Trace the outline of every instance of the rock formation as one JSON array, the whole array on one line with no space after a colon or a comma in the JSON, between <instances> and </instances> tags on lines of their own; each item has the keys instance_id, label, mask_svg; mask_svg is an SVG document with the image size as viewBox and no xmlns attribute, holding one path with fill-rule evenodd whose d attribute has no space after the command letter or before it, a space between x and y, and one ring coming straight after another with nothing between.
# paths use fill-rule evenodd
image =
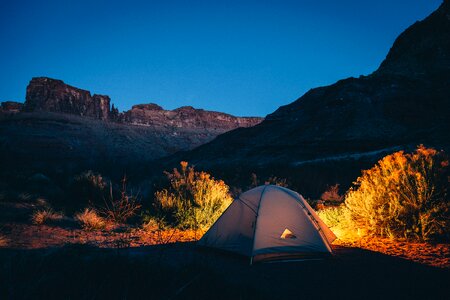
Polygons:
<instances>
[{"instance_id":1,"label":"rock formation","mask_svg":"<svg viewBox=\"0 0 450 300\"><path fill-rule=\"evenodd\" d=\"M13 169L29 174L36 172L59 178L63 172L67 176L89 169L120 176L138 172L141 167L143 175L149 172L144 166L151 161L179 151L185 151L211 141L218 135L238 127L247 127L259 123L263 118L241 118L218 112L211 112L190 107L182 107L171 111L163 109L155 104L144 104L136 105L129 111L120 113L114 105L110 106L110 100L108 96L95 95L91 96L90 92L67 85L60 80L41 77L32 79L27 89L26 101L23 110L21 104L10 102L3 103L0 115L0 175ZM20 110L24 113L6 113Z\"/></svg>"},{"instance_id":2,"label":"rock formation","mask_svg":"<svg viewBox=\"0 0 450 300\"><path fill-rule=\"evenodd\" d=\"M186 106L173 110L165 110L157 104L144 104L134 105L131 110L120 113L113 105L110 109L110 99L108 96L96 95L91 96L90 92L66 84L62 81L44 77L38 77L31 80L27 88L26 101L23 109L28 112L37 111L58 112L90 117L102 120L138 125L161 127L187 128L216 131L220 133L240 127L248 127L253 126L261 122L263 118L251 117L235 117L228 114L200 109L196 109L190 106Z\"/></svg>"},{"instance_id":3,"label":"rock formation","mask_svg":"<svg viewBox=\"0 0 450 300\"><path fill-rule=\"evenodd\" d=\"M62 81L44 77L36 77L31 80L27 88L26 99L24 107L24 111L44 111L66 113L90 117L102 120L108 120L110 113L110 98L107 96L95 94L91 96L91 92L77 88L66 84Z\"/></svg>"},{"instance_id":4,"label":"rock formation","mask_svg":"<svg viewBox=\"0 0 450 300\"><path fill-rule=\"evenodd\" d=\"M2 102L1 105L0 111L2 112L6 112L15 113L20 112L23 108L23 103L16 102L12 101L4 101L6 102Z\"/></svg>"},{"instance_id":5,"label":"rock formation","mask_svg":"<svg viewBox=\"0 0 450 300\"><path fill-rule=\"evenodd\" d=\"M248 127L253 126L261 122L263 118L251 117L236 117L228 114L200 109L196 109L190 106L186 106L173 110L165 110L157 104L140 104L138 105L134 105L131 110L124 112L123 116L124 122L138 125L157 126L199 129L227 131L240 127Z\"/></svg>"}]
</instances>

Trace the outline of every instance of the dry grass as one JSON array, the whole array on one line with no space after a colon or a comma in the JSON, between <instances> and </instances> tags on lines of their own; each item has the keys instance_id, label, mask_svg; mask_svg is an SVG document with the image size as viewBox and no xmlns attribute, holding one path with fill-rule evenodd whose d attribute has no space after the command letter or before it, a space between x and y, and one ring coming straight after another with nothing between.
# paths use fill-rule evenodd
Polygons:
<instances>
[{"instance_id":1,"label":"dry grass","mask_svg":"<svg viewBox=\"0 0 450 300\"><path fill-rule=\"evenodd\" d=\"M119 196L115 196L113 192L112 184L110 184L110 191L109 198L105 202L104 207L99 208L99 212L104 218L113 223L118 224L124 224L129 219L136 215L137 211L142 207L138 202L138 198L132 194L128 194L127 189L126 176L122 180L122 188Z\"/></svg>"},{"instance_id":2,"label":"dry grass","mask_svg":"<svg viewBox=\"0 0 450 300\"><path fill-rule=\"evenodd\" d=\"M103 229L106 227L106 223L104 219L98 215L96 211L94 209L90 208L85 208L84 211L78 213L74 216L75 220L79 222L84 230L96 230Z\"/></svg>"},{"instance_id":3,"label":"dry grass","mask_svg":"<svg viewBox=\"0 0 450 300\"><path fill-rule=\"evenodd\" d=\"M34 212L31 218L33 224L38 225L46 224L50 222L54 222L61 221L64 217L63 213L54 212L53 209L49 208L44 208L46 209L41 209Z\"/></svg>"},{"instance_id":4,"label":"dry grass","mask_svg":"<svg viewBox=\"0 0 450 300\"><path fill-rule=\"evenodd\" d=\"M7 247L8 245L8 239L4 236L0 234L0 247Z\"/></svg>"}]
</instances>

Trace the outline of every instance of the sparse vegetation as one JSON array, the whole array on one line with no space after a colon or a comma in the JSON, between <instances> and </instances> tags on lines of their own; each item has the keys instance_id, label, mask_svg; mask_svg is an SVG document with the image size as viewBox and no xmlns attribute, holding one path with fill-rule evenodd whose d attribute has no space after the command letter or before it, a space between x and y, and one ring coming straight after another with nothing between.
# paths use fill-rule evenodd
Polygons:
<instances>
[{"instance_id":1,"label":"sparse vegetation","mask_svg":"<svg viewBox=\"0 0 450 300\"><path fill-rule=\"evenodd\" d=\"M61 221L64 217L63 213L56 212L51 208L43 208L45 209L40 209L34 212L31 218L33 224L37 225L48 224L46 223Z\"/></svg>"},{"instance_id":2,"label":"sparse vegetation","mask_svg":"<svg viewBox=\"0 0 450 300\"><path fill-rule=\"evenodd\" d=\"M79 222L83 229L88 230L96 230L105 228L106 224L105 220L100 216L98 214L95 209L91 208L85 208L83 211L78 213L74 216L75 220Z\"/></svg>"},{"instance_id":3,"label":"sparse vegetation","mask_svg":"<svg viewBox=\"0 0 450 300\"><path fill-rule=\"evenodd\" d=\"M444 152L421 146L412 154L407 154L402 151L389 155L380 160L372 169L364 171L346 195L344 205L319 211L319 214L323 219L341 238L359 236L374 236L396 238L405 238L419 240L442 239L449 239L450 232L450 204L448 200L448 187L449 163Z\"/></svg>"},{"instance_id":4,"label":"sparse vegetation","mask_svg":"<svg viewBox=\"0 0 450 300\"><path fill-rule=\"evenodd\" d=\"M249 189L256 187L263 184L269 185L275 185L283 187L288 187L289 185L286 178L280 178L276 176L270 176L264 180L260 180L256 174L252 172L251 177L251 183Z\"/></svg>"},{"instance_id":5,"label":"sparse vegetation","mask_svg":"<svg viewBox=\"0 0 450 300\"><path fill-rule=\"evenodd\" d=\"M181 170L175 168L172 173L165 172L170 182L170 186L155 193L155 203L154 207L156 215L162 216L171 224L182 229L189 229L207 228L213 224L231 202L232 198L229 194L229 187L221 180L216 180L208 173L195 171L193 167L188 167L188 162L180 162Z\"/></svg>"},{"instance_id":6,"label":"sparse vegetation","mask_svg":"<svg viewBox=\"0 0 450 300\"><path fill-rule=\"evenodd\" d=\"M108 221L118 224L122 224L132 217L136 215L141 206L138 202L138 198L132 194L128 194L126 176L122 180L122 187L120 191L119 195L115 195L113 189L112 184L110 184L110 188L109 197L103 202L106 204L98 209L100 215L104 217Z\"/></svg>"}]
</instances>

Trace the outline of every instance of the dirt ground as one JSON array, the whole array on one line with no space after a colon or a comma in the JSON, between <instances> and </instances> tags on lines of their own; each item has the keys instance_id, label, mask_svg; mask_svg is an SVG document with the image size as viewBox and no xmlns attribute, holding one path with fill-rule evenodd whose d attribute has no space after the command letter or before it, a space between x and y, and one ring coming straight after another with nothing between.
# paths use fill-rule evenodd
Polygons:
<instances>
[{"instance_id":1,"label":"dirt ground","mask_svg":"<svg viewBox=\"0 0 450 300\"><path fill-rule=\"evenodd\" d=\"M57 225L37 225L22 223L4 223L1 230L8 233L3 235L3 242L0 241L0 247L19 249L35 249L53 247L61 247L68 244L87 244L102 248L120 248L137 247L178 242L191 242L196 240L204 234L201 230L195 231L191 230L185 231L170 229L164 231L154 230L145 230L138 228L128 228L120 227L99 231L85 231L71 223L65 226ZM450 244L415 243L404 241L395 241L388 239L366 239L358 242L349 243L336 240L333 245L339 246L364 249L417 262L423 264L443 268L450 268Z\"/></svg>"},{"instance_id":2,"label":"dirt ground","mask_svg":"<svg viewBox=\"0 0 450 300\"><path fill-rule=\"evenodd\" d=\"M71 220L49 225L32 225L29 221L29 209L21 207L22 216L9 208L1 210L0 218L0 299L212 299L323 299L327 298L344 299L447 299L450 292L450 246L446 244L436 244L397 242L386 240L368 240L355 244L345 244L337 242L333 246L334 254L331 258L295 261L258 263L250 266L247 258L197 247L194 242L203 232L170 230L163 231L124 227L117 227L102 231L85 232Z\"/></svg>"},{"instance_id":3,"label":"dirt ground","mask_svg":"<svg viewBox=\"0 0 450 300\"><path fill-rule=\"evenodd\" d=\"M421 264L450 269L450 244L436 243L423 243L404 241L396 241L389 239L373 238L371 239L363 239L360 241L351 243L343 242L338 240L334 242L335 245L340 246L354 248L359 248L382 253L391 256L393 256L416 262Z\"/></svg>"},{"instance_id":4,"label":"dirt ground","mask_svg":"<svg viewBox=\"0 0 450 300\"><path fill-rule=\"evenodd\" d=\"M282 262L260 263L250 266L248 259L196 247L194 243L179 243L119 249L99 248L86 245L73 244L68 246L42 249L0 249L0 299L194 299L327 299L437 299L447 299L449 292L450 270L427 266L403 259L357 248L334 247L335 256L327 259Z\"/></svg>"}]
</instances>

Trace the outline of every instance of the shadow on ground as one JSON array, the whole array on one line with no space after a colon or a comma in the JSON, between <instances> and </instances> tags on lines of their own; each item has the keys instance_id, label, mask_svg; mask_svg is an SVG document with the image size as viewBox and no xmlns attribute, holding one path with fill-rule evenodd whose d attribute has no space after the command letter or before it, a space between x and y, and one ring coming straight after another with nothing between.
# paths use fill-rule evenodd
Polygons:
<instances>
[{"instance_id":1,"label":"shadow on ground","mask_svg":"<svg viewBox=\"0 0 450 300\"><path fill-rule=\"evenodd\" d=\"M33 250L0 249L0 299L162 299L324 299L330 297L352 299L444 299L449 294L450 270L431 267L365 250L339 247L335 249L335 256L330 259L288 262L261 263L250 266L247 259L196 247L194 243L178 243L174 244L122 249L101 249L86 245L70 245L60 248L37 249Z\"/></svg>"}]
</instances>

